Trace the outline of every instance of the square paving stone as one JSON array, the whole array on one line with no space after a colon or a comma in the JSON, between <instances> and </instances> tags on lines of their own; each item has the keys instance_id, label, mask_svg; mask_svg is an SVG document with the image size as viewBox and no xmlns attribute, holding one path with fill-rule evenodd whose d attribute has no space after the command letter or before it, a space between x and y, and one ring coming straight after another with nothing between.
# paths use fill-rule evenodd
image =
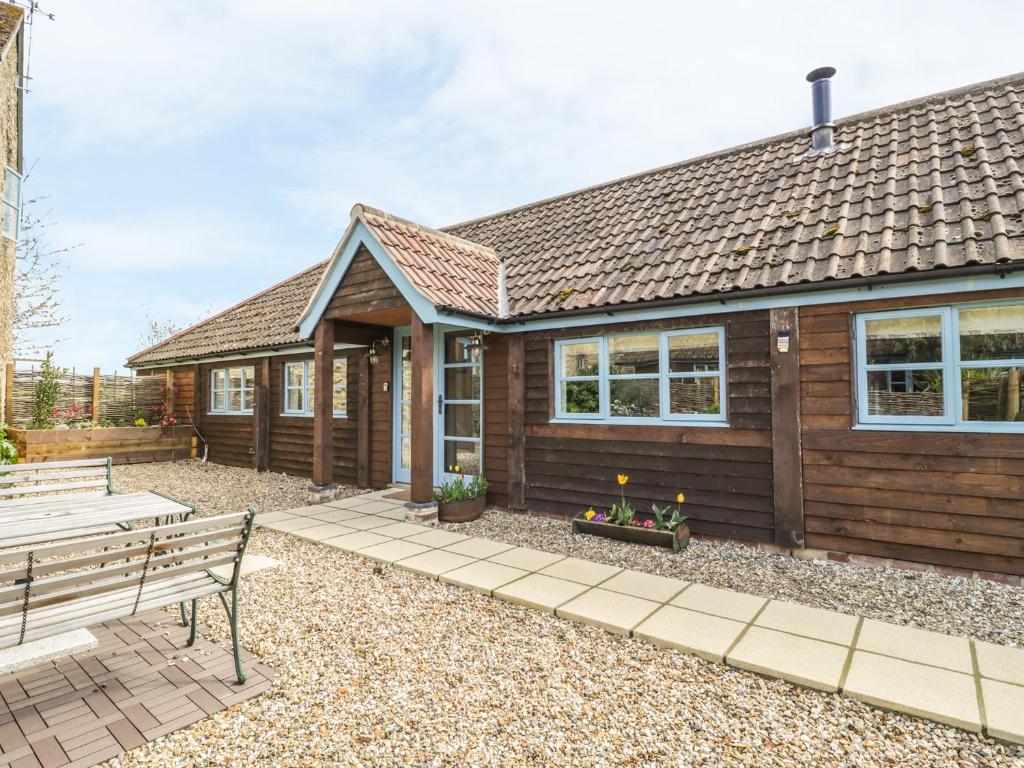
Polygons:
<instances>
[{"instance_id":1,"label":"square paving stone","mask_svg":"<svg viewBox=\"0 0 1024 768\"><path fill-rule=\"evenodd\" d=\"M324 540L323 543L336 548L352 552L370 546L390 541L389 538L375 534L370 531L359 531Z\"/></svg>"},{"instance_id":2,"label":"square paving stone","mask_svg":"<svg viewBox=\"0 0 1024 768\"><path fill-rule=\"evenodd\" d=\"M305 516L309 517L321 513L328 511L329 507L325 504L318 505L313 505L288 509L282 511L288 514L300 516Z\"/></svg>"},{"instance_id":3,"label":"square paving stone","mask_svg":"<svg viewBox=\"0 0 1024 768\"><path fill-rule=\"evenodd\" d=\"M729 664L744 669L779 678L802 685L829 692L837 692L848 652L848 647L754 626L749 629L726 659Z\"/></svg>"},{"instance_id":4,"label":"square paving stone","mask_svg":"<svg viewBox=\"0 0 1024 768\"><path fill-rule=\"evenodd\" d=\"M404 504L400 502L378 500L374 500L357 507L358 511L365 513L374 514L397 510L402 511L404 516Z\"/></svg>"},{"instance_id":5,"label":"square paving stone","mask_svg":"<svg viewBox=\"0 0 1024 768\"><path fill-rule=\"evenodd\" d=\"M672 605L748 623L767 601L763 598L732 591L697 584L693 584L672 600Z\"/></svg>"},{"instance_id":6,"label":"square paving stone","mask_svg":"<svg viewBox=\"0 0 1024 768\"><path fill-rule=\"evenodd\" d=\"M297 537L317 542L351 533L352 529L337 524L327 523L321 523L312 527L294 531L293 534Z\"/></svg>"},{"instance_id":7,"label":"square paving stone","mask_svg":"<svg viewBox=\"0 0 1024 768\"><path fill-rule=\"evenodd\" d=\"M601 588L663 603L668 601L689 584L680 580L630 570L626 570L601 583Z\"/></svg>"},{"instance_id":8,"label":"square paving stone","mask_svg":"<svg viewBox=\"0 0 1024 768\"><path fill-rule=\"evenodd\" d=\"M1019 744L1024 744L1024 687L982 678L981 685L986 717L986 731L990 736Z\"/></svg>"},{"instance_id":9,"label":"square paving stone","mask_svg":"<svg viewBox=\"0 0 1024 768\"><path fill-rule=\"evenodd\" d=\"M396 563L395 567L435 578L442 574L470 564L476 561L469 557L442 550L434 549ZM412 542L409 538L402 542Z\"/></svg>"},{"instance_id":10,"label":"square paving stone","mask_svg":"<svg viewBox=\"0 0 1024 768\"><path fill-rule=\"evenodd\" d=\"M713 661L722 662L725 654L746 626L744 623L666 604L633 630L633 636L646 640L660 646L674 648Z\"/></svg>"},{"instance_id":11,"label":"square paving stone","mask_svg":"<svg viewBox=\"0 0 1024 768\"><path fill-rule=\"evenodd\" d=\"M291 518L266 524L265 528L282 532L292 532L304 528L314 527L323 523L311 517L293 517Z\"/></svg>"},{"instance_id":12,"label":"square paving stone","mask_svg":"<svg viewBox=\"0 0 1024 768\"><path fill-rule=\"evenodd\" d=\"M430 547L439 548L451 545L469 539L465 535L437 529L426 529L425 531L413 536L407 538L408 541Z\"/></svg>"},{"instance_id":13,"label":"square paving stone","mask_svg":"<svg viewBox=\"0 0 1024 768\"><path fill-rule=\"evenodd\" d=\"M404 538L423 533L431 529L411 523L387 521L387 525L374 529L376 533L398 539Z\"/></svg>"},{"instance_id":14,"label":"square paving stone","mask_svg":"<svg viewBox=\"0 0 1024 768\"><path fill-rule=\"evenodd\" d=\"M312 516L318 520L329 523L342 523L347 520L361 519L364 516L359 513L351 510L337 509L331 509L330 511Z\"/></svg>"},{"instance_id":15,"label":"square paving stone","mask_svg":"<svg viewBox=\"0 0 1024 768\"><path fill-rule=\"evenodd\" d=\"M866 619L863 623L857 641L857 650L867 651L970 674L974 674L969 641L966 639L910 627L902 626Z\"/></svg>"},{"instance_id":16,"label":"square paving stone","mask_svg":"<svg viewBox=\"0 0 1024 768\"><path fill-rule=\"evenodd\" d=\"M440 576L440 581L472 589L489 595L497 588L514 581L529 573L523 570L488 561L478 561L446 573Z\"/></svg>"},{"instance_id":17,"label":"square paving stone","mask_svg":"<svg viewBox=\"0 0 1024 768\"><path fill-rule=\"evenodd\" d=\"M514 545L507 544L500 542L479 538L470 538L468 540L444 547L444 550L476 558L483 559L491 557L497 554L514 548Z\"/></svg>"},{"instance_id":18,"label":"square paving stone","mask_svg":"<svg viewBox=\"0 0 1024 768\"><path fill-rule=\"evenodd\" d=\"M400 540L393 540L358 550L357 554L379 561L391 563L430 551L430 548Z\"/></svg>"},{"instance_id":19,"label":"square paving stone","mask_svg":"<svg viewBox=\"0 0 1024 768\"><path fill-rule=\"evenodd\" d=\"M374 500L361 495L331 501L326 503L326 506L341 509L357 510L362 506Z\"/></svg>"},{"instance_id":20,"label":"square paving stone","mask_svg":"<svg viewBox=\"0 0 1024 768\"><path fill-rule=\"evenodd\" d=\"M279 511L263 512L257 513L255 523L257 526L272 522L276 522L296 517L293 513L283 510L277 510Z\"/></svg>"},{"instance_id":21,"label":"square paving stone","mask_svg":"<svg viewBox=\"0 0 1024 768\"><path fill-rule=\"evenodd\" d=\"M589 589L589 587L578 583L534 573L494 590L493 596L503 600L535 609L553 612L556 607L568 601Z\"/></svg>"},{"instance_id":22,"label":"square paving stone","mask_svg":"<svg viewBox=\"0 0 1024 768\"><path fill-rule=\"evenodd\" d=\"M358 530L367 530L380 528L391 524L391 521L374 515L361 515L357 518L353 518L343 522L346 527Z\"/></svg>"},{"instance_id":23,"label":"square paving stone","mask_svg":"<svg viewBox=\"0 0 1024 768\"><path fill-rule=\"evenodd\" d=\"M660 603L617 592L596 588L582 594L556 609L556 616L567 618L598 626L612 633L629 636L630 630L660 607Z\"/></svg>"},{"instance_id":24,"label":"square paving stone","mask_svg":"<svg viewBox=\"0 0 1024 768\"><path fill-rule=\"evenodd\" d=\"M397 521L404 521L406 518L406 511L404 507L374 513L376 516L387 519Z\"/></svg>"},{"instance_id":25,"label":"square paving stone","mask_svg":"<svg viewBox=\"0 0 1024 768\"><path fill-rule=\"evenodd\" d=\"M1024 686L1024 650L980 641L974 641L980 675L984 677Z\"/></svg>"},{"instance_id":26,"label":"square paving stone","mask_svg":"<svg viewBox=\"0 0 1024 768\"><path fill-rule=\"evenodd\" d=\"M493 562L530 571L538 571L564 558L564 556L524 547L516 547L489 558Z\"/></svg>"},{"instance_id":27,"label":"square paving stone","mask_svg":"<svg viewBox=\"0 0 1024 768\"><path fill-rule=\"evenodd\" d=\"M604 581L620 572L621 568L576 558L566 558L541 570L540 573L554 577L592 586Z\"/></svg>"},{"instance_id":28,"label":"square paving stone","mask_svg":"<svg viewBox=\"0 0 1024 768\"><path fill-rule=\"evenodd\" d=\"M755 625L783 631L809 638L826 641L848 646L852 642L858 621L857 617L832 611L819 609L792 603L772 600L757 617Z\"/></svg>"},{"instance_id":29,"label":"square paving stone","mask_svg":"<svg viewBox=\"0 0 1024 768\"><path fill-rule=\"evenodd\" d=\"M944 723L976 732L981 730L974 676L858 650L854 655L843 689L847 695L867 703Z\"/></svg>"}]
</instances>

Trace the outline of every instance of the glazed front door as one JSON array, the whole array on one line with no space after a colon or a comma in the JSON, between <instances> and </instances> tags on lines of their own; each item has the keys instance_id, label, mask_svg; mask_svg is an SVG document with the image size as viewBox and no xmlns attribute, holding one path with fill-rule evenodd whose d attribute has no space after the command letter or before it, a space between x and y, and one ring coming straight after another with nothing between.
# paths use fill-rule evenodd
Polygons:
<instances>
[{"instance_id":1,"label":"glazed front door","mask_svg":"<svg viewBox=\"0 0 1024 768\"><path fill-rule=\"evenodd\" d=\"M394 381L392 385L393 397L393 474L394 482L405 483L411 482L411 431L412 397L412 342L410 329L405 327L396 329L394 343Z\"/></svg>"},{"instance_id":2,"label":"glazed front door","mask_svg":"<svg viewBox=\"0 0 1024 768\"><path fill-rule=\"evenodd\" d=\"M439 328L435 336L437 405L436 424L437 445L435 456L435 482L441 482L458 471L468 476L480 474L482 466L482 376L483 348L482 339L477 332Z\"/></svg>"}]
</instances>

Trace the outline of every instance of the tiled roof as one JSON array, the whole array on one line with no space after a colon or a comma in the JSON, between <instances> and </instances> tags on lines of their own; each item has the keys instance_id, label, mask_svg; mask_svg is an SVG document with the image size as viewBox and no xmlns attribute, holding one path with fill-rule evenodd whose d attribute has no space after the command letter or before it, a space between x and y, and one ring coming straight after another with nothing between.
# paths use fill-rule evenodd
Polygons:
<instances>
[{"instance_id":1,"label":"tiled roof","mask_svg":"<svg viewBox=\"0 0 1024 768\"><path fill-rule=\"evenodd\" d=\"M1024 261L1024 72L836 121L836 152L810 157L809 128L603 184L436 231L360 205L355 209L415 287L434 303L495 316L498 258L505 260L511 313L518 316L811 283L841 284L846 279ZM320 280L326 261L130 359L139 364L299 342L294 326Z\"/></svg>"},{"instance_id":2,"label":"tiled roof","mask_svg":"<svg viewBox=\"0 0 1024 768\"><path fill-rule=\"evenodd\" d=\"M493 250L440 231L430 229L360 204L353 213L360 217L417 290L435 304L493 316L497 313L498 259Z\"/></svg>"},{"instance_id":3,"label":"tiled roof","mask_svg":"<svg viewBox=\"0 0 1024 768\"><path fill-rule=\"evenodd\" d=\"M305 306L328 262L324 261L226 310L180 332L170 338L132 356L128 361L128 365L142 365L263 348L274 348L303 342L295 330L295 319Z\"/></svg>"},{"instance_id":4,"label":"tiled roof","mask_svg":"<svg viewBox=\"0 0 1024 768\"><path fill-rule=\"evenodd\" d=\"M807 129L594 187L445 229L460 237L492 247L506 262L511 313L520 315L750 289L1024 260L1024 183L1020 167L1024 162L1024 75L1017 75L836 122L836 153L810 157Z\"/></svg>"}]
</instances>

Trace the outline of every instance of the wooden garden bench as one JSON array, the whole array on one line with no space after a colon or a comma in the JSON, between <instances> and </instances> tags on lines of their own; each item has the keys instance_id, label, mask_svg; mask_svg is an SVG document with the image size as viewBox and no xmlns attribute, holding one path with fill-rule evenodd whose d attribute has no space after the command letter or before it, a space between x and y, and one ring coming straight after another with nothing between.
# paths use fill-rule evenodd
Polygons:
<instances>
[{"instance_id":1,"label":"wooden garden bench","mask_svg":"<svg viewBox=\"0 0 1024 768\"><path fill-rule=\"evenodd\" d=\"M101 534L87 539L57 543L0 552L0 649L117 619L123 619L151 609L179 604L191 602L189 647L195 643L198 598L217 593L229 618L237 681L245 683L238 646L238 587L242 560L256 513L251 506L246 512L160 524L149 527ZM211 568L232 563L232 576L228 581L213 574Z\"/></svg>"},{"instance_id":2,"label":"wooden garden bench","mask_svg":"<svg viewBox=\"0 0 1024 768\"><path fill-rule=\"evenodd\" d=\"M156 492L119 493L113 488L111 459L106 458L10 465L0 466L0 547L16 547L125 529L125 522L130 518L149 517L166 521L185 520L195 512L195 506Z\"/></svg>"}]
</instances>

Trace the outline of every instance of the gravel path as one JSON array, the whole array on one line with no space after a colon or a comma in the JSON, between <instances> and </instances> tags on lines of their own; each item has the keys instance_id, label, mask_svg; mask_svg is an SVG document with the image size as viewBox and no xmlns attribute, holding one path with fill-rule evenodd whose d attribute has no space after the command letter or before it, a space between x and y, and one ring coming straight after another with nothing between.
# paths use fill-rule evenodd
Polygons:
<instances>
[{"instance_id":1,"label":"gravel path","mask_svg":"<svg viewBox=\"0 0 1024 768\"><path fill-rule=\"evenodd\" d=\"M458 532L720 587L932 630L1024 648L1024 588L982 580L884 568L871 568L827 561L807 561L759 551L751 547L724 541L694 540L684 552L619 542L588 535L573 536L568 522L490 511L473 523L442 525Z\"/></svg>"},{"instance_id":2,"label":"gravel path","mask_svg":"<svg viewBox=\"0 0 1024 768\"><path fill-rule=\"evenodd\" d=\"M287 566L248 576L241 594L243 643L277 670L279 677L271 692L134 751L113 764L124 766L256 765L423 766L994 766L1024 766L1024 750L996 744L953 728L876 710L850 699L806 690L509 604L272 531L255 533L249 551L281 559ZM293 506L305 482L219 467L196 470L178 465L159 465L165 476L159 487L215 511L236 508L238 498L280 500L279 507ZM215 640L227 641L227 628L218 605L208 598L199 608ZM505 529L505 537L528 530L558 525L534 519ZM721 560L715 572L760 561L756 551L745 560ZM125 468L131 479L156 488L156 475ZM499 526L490 514L474 527ZM193 490L196 476L208 485Z\"/></svg>"}]
</instances>

